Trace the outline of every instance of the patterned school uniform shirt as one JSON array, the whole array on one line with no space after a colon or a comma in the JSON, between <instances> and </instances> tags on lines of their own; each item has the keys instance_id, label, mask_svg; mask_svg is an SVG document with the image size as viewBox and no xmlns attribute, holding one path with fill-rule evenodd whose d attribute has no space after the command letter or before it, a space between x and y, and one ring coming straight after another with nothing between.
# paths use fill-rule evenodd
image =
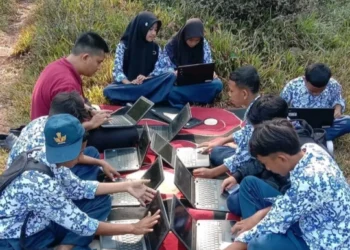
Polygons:
<instances>
[{"instance_id":1,"label":"patterned school uniform shirt","mask_svg":"<svg viewBox=\"0 0 350 250\"><path fill-rule=\"evenodd\" d=\"M4 191L0 197L0 239L11 239L20 237L21 228L28 212L33 211L34 215L28 220L26 235L29 236L45 229L52 221L82 236L88 236L92 235L96 232L99 222L93 219L76 207L72 200L89 199L94 199L96 190L98 186L98 181L83 181L73 174L69 168L63 167L58 167L54 164L49 164L46 159L45 146L40 150L31 152L31 156L47 165L54 174L54 179L36 171L26 171L14 180ZM30 139L34 145L42 143L42 131L44 126L38 125L46 120L43 118L38 118L35 123L30 124L38 129L30 129L35 132L26 139ZM16 151L9 157L14 157L19 152L23 152L28 150L28 145L24 140L23 142L16 145Z\"/></svg>"},{"instance_id":2,"label":"patterned school uniform shirt","mask_svg":"<svg viewBox=\"0 0 350 250\"><path fill-rule=\"evenodd\" d=\"M301 108L332 108L338 104L342 106L342 113L345 109L345 101L342 96L342 87L335 79L331 78L323 92L317 96L310 94L306 86L304 77L299 77L289 82L286 85L281 93L281 97L287 102L290 107Z\"/></svg>"},{"instance_id":3,"label":"patterned school uniform shirt","mask_svg":"<svg viewBox=\"0 0 350 250\"><path fill-rule=\"evenodd\" d=\"M350 249L350 188L344 176L335 161L322 148L315 144L310 144L303 145L302 149L305 153L303 157L290 173L291 187L285 194L274 199L270 199L273 203L271 210L260 223L250 230L239 235L234 241L238 241L248 243L253 239L260 236L272 233L277 234L279 233L284 234L294 223L298 222L301 230L303 238L311 250L337 250Z\"/></svg>"},{"instance_id":4,"label":"patterned school uniform shirt","mask_svg":"<svg viewBox=\"0 0 350 250\"><path fill-rule=\"evenodd\" d=\"M120 42L117 47L115 56L114 67L112 73L115 82L120 82L125 79L127 78L123 71L123 67L124 55L126 47L124 43ZM166 55L160 47L159 48L158 59L155 65L154 71L149 74L152 76L158 76L162 74L162 73L169 72L173 71L173 69L169 67L169 63L167 57L166 59ZM134 79L130 79L128 80L132 80Z\"/></svg>"},{"instance_id":5,"label":"patterned school uniform shirt","mask_svg":"<svg viewBox=\"0 0 350 250\"><path fill-rule=\"evenodd\" d=\"M249 141L251 137L254 130L253 126L246 120L246 116L254 102L259 98L261 98L259 94L248 107L245 114L244 119L245 126L241 129L233 134L233 138L235 143L236 143L237 147L234 155L228 158L224 159L224 164L229 170L232 173L236 171L237 167L241 166L252 158L252 157L249 151Z\"/></svg>"}]
</instances>

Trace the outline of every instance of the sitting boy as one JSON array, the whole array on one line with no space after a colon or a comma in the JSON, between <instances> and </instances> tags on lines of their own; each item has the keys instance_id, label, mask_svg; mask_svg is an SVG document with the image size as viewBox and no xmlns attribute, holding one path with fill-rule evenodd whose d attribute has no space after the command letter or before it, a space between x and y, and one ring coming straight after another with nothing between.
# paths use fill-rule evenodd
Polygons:
<instances>
[{"instance_id":1,"label":"sitting boy","mask_svg":"<svg viewBox=\"0 0 350 250\"><path fill-rule=\"evenodd\" d=\"M345 134L350 132L350 116L344 116L343 113L345 109L345 102L342 96L342 87L335 79L331 78L332 74L330 68L326 65L321 63L317 63L306 67L305 76L297 78L291 81L286 85L281 93L281 97L286 100L290 107L301 108L334 108L334 125L330 128L326 128L327 136L327 140L332 140Z\"/></svg>"},{"instance_id":2,"label":"sitting boy","mask_svg":"<svg viewBox=\"0 0 350 250\"><path fill-rule=\"evenodd\" d=\"M247 122L245 116L243 123L244 125L242 129L225 138L216 139L211 141L200 144L199 147L205 147L203 153L210 152L210 159L212 164L217 167L211 169L209 168L200 168L193 171L194 176L202 178L213 178L222 174L229 170L233 173L237 167L248 161L251 157L248 151L248 142L253 131L253 128L249 122ZM246 115L252 104L260 97L259 93L260 85L260 78L256 69L252 66L243 66L231 73L229 83L228 81L230 101L237 107L247 107ZM234 142L234 146L224 146L225 144Z\"/></svg>"},{"instance_id":3,"label":"sitting boy","mask_svg":"<svg viewBox=\"0 0 350 250\"><path fill-rule=\"evenodd\" d=\"M339 167L326 151L314 143L304 144L301 149L297 133L290 122L285 119L270 120L256 127L249 143L251 155L264 164L268 170L283 176L290 174L291 186L284 195L261 180L252 176L246 177L242 182L240 188L240 203L243 220L235 224L231 231L236 235L235 241L226 250L267 250L281 249L286 250L327 249L350 249L350 188Z\"/></svg>"},{"instance_id":4,"label":"sitting boy","mask_svg":"<svg viewBox=\"0 0 350 250\"><path fill-rule=\"evenodd\" d=\"M128 192L142 203L153 199L155 191L143 185L150 180L143 180L118 183L99 183L95 181L83 181L77 178L69 169L76 165L86 145L86 132L79 120L69 114L52 115L47 121L44 129L45 139L45 147L31 152L30 156L48 167L53 174L53 178L38 171L30 170L24 172L17 177L5 188L0 197L0 250L47 249L58 245L57 250L88 249L94 235L143 234L151 231L159 217L159 211L152 216L148 216L137 223L120 225L104 222L111 211L111 199L108 194L119 192ZM24 229L24 242L21 236ZM28 214L31 216L26 224ZM27 227L22 227L24 223Z\"/></svg>"}]
</instances>

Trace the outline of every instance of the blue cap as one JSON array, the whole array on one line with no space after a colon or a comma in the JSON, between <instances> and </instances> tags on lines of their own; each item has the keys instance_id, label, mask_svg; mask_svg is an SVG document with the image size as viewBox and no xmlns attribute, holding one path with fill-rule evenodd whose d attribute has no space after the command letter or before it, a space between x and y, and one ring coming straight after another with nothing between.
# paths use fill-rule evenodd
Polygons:
<instances>
[{"instance_id":1,"label":"blue cap","mask_svg":"<svg viewBox=\"0 0 350 250\"><path fill-rule=\"evenodd\" d=\"M83 137L85 132L84 128L78 119L71 115L67 114L61 114L57 115L54 115L48 118L44 130L46 150L46 158L48 162L52 164L61 163L73 160L78 157L81 151Z\"/></svg>"}]
</instances>

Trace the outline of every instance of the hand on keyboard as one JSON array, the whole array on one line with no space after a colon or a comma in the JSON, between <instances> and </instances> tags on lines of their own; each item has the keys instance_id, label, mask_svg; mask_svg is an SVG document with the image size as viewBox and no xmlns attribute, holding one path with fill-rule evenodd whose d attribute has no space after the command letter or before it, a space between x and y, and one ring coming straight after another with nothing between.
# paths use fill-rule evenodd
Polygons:
<instances>
[{"instance_id":1,"label":"hand on keyboard","mask_svg":"<svg viewBox=\"0 0 350 250\"><path fill-rule=\"evenodd\" d=\"M106 175L107 177L113 181L116 177L120 177L120 174L107 162L103 160L100 160L100 164L103 169L103 171Z\"/></svg>"},{"instance_id":2,"label":"hand on keyboard","mask_svg":"<svg viewBox=\"0 0 350 250\"><path fill-rule=\"evenodd\" d=\"M151 180L146 180L142 179L142 180L133 181L125 183L128 187L127 186L127 191L139 201L142 206L145 206L145 202L149 202L152 201L156 193L156 191L146 186L145 183L149 183L150 181Z\"/></svg>"},{"instance_id":3,"label":"hand on keyboard","mask_svg":"<svg viewBox=\"0 0 350 250\"><path fill-rule=\"evenodd\" d=\"M152 215L151 215L150 211L149 213L146 217L139 221L139 222L132 224L133 226L132 234L139 235L148 233L153 231L153 226L157 224L160 217L160 210L157 211L157 212Z\"/></svg>"}]
</instances>

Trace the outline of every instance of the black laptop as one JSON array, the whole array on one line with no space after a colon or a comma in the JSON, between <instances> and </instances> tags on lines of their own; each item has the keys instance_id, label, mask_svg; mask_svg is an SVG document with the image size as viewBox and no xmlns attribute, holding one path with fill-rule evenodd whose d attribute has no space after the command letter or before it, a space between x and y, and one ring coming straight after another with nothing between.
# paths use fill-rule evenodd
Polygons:
<instances>
[{"instance_id":1,"label":"black laptop","mask_svg":"<svg viewBox=\"0 0 350 250\"><path fill-rule=\"evenodd\" d=\"M289 108L288 116L291 120L300 119L304 120L308 123L314 128L328 128L332 126L333 126L334 118L334 108Z\"/></svg>"},{"instance_id":2,"label":"black laptop","mask_svg":"<svg viewBox=\"0 0 350 250\"><path fill-rule=\"evenodd\" d=\"M110 119L106 122L101 125L101 127L108 128L117 128L130 127L134 126L146 115L149 110L153 107L154 103L146 98L142 96L130 107L130 109L125 113L127 114L122 115L116 114L117 110L115 113L112 113Z\"/></svg>"},{"instance_id":3,"label":"black laptop","mask_svg":"<svg viewBox=\"0 0 350 250\"><path fill-rule=\"evenodd\" d=\"M188 85L205 83L213 81L213 77L215 68L215 63L208 63L206 64L195 64L191 65L179 66L177 69L177 81L174 83L178 86L184 86Z\"/></svg>"},{"instance_id":4,"label":"black laptop","mask_svg":"<svg viewBox=\"0 0 350 250\"><path fill-rule=\"evenodd\" d=\"M158 191L156 195L150 204L144 216L148 215L148 211L153 215L156 211L160 209L160 218L157 224L153 227L153 231L144 235L130 235L132 234L109 236L101 236L100 239L101 250L125 250L131 249L134 250L158 250L161 246L170 229L169 221L167 215L162 199ZM119 224L124 224L137 223L140 219L133 219L129 220L118 220L110 221L110 223Z\"/></svg>"},{"instance_id":5,"label":"black laptop","mask_svg":"<svg viewBox=\"0 0 350 250\"><path fill-rule=\"evenodd\" d=\"M142 165L146 155L151 143L151 139L147 125L143 126L143 130L137 147L120 148L112 149L108 149L104 151L104 159L113 167L119 172L122 172L138 170Z\"/></svg>"},{"instance_id":6,"label":"black laptop","mask_svg":"<svg viewBox=\"0 0 350 250\"><path fill-rule=\"evenodd\" d=\"M141 178L142 179L149 179L150 181L151 182L144 184L147 186L153 189L157 189L161 184L164 180L164 174L163 169L162 158L158 157L154 163L151 166L144 174ZM138 206L141 204L140 203L137 199L127 192L119 192L112 195L112 206ZM126 181L130 181L126 179L121 179L120 182Z\"/></svg>"},{"instance_id":7,"label":"black laptop","mask_svg":"<svg viewBox=\"0 0 350 250\"><path fill-rule=\"evenodd\" d=\"M235 239L232 237L231 230L232 227L235 223L235 221L219 220L200 220L196 221L187 210L185 206L173 195L171 214L170 212L170 228L171 230L183 244L187 250L214 250L221 249L221 244L224 243L231 242Z\"/></svg>"}]
</instances>

